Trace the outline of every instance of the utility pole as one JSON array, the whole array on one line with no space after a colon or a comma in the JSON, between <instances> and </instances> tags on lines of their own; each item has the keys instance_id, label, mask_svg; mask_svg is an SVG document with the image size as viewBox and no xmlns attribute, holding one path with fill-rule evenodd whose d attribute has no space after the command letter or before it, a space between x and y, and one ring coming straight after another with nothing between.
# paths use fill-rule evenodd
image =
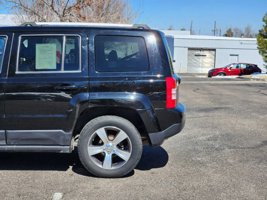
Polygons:
<instances>
[{"instance_id":1,"label":"utility pole","mask_svg":"<svg viewBox=\"0 0 267 200\"><path fill-rule=\"evenodd\" d=\"M214 36L216 36L217 30L217 25L215 20L214 25L214 29L212 31Z\"/></svg>"},{"instance_id":2,"label":"utility pole","mask_svg":"<svg viewBox=\"0 0 267 200\"><path fill-rule=\"evenodd\" d=\"M217 27L217 23L215 20L214 24L214 28L210 31L212 31L214 36L216 36L219 30ZM221 33L221 28L220 30L220 35Z\"/></svg>"},{"instance_id":3,"label":"utility pole","mask_svg":"<svg viewBox=\"0 0 267 200\"><path fill-rule=\"evenodd\" d=\"M190 33L192 36L193 32L193 21L191 19L190 29Z\"/></svg>"}]
</instances>

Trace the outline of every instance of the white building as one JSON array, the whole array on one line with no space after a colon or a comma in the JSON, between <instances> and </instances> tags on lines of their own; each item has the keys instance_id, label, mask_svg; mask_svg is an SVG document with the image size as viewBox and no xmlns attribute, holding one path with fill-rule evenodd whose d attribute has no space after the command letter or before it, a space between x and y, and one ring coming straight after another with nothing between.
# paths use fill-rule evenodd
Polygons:
<instances>
[{"instance_id":1,"label":"white building","mask_svg":"<svg viewBox=\"0 0 267 200\"><path fill-rule=\"evenodd\" d=\"M252 39L248 38L232 38L226 37L204 36L192 35L187 31L162 31L167 35L171 50L173 55L174 63L174 68L175 72L180 73L207 73L209 69L219 67L223 67L231 63L240 62L257 64L265 73L266 71L263 60L258 51L257 46L257 42L255 38Z\"/></svg>"}]
</instances>

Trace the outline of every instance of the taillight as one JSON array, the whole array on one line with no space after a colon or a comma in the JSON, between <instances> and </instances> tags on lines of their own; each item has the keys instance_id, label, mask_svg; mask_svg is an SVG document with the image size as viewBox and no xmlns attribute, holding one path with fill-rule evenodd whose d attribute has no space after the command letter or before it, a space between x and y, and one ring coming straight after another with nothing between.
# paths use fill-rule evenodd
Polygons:
<instances>
[{"instance_id":1,"label":"taillight","mask_svg":"<svg viewBox=\"0 0 267 200\"><path fill-rule=\"evenodd\" d=\"M171 108L175 108L176 107L177 95L176 93L177 91L176 79L172 77L167 77L166 80L166 108L171 109Z\"/></svg>"}]
</instances>

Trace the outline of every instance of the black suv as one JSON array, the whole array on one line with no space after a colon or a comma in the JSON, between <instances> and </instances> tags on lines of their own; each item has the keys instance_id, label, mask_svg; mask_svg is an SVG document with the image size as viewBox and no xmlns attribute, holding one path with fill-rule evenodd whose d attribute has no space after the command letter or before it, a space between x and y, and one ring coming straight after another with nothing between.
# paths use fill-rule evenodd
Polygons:
<instances>
[{"instance_id":1,"label":"black suv","mask_svg":"<svg viewBox=\"0 0 267 200\"><path fill-rule=\"evenodd\" d=\"M183 105L178 102L178 90L181 79L173 73L172 60L164 34L156 30L152 30L145 26L137 25L123 25L64 23L32 23L14 27L0 27L0 92L0 151L9 152L50 152L71 153L77 145L79 157L85 168L94 175L104 177L118 177L126 175L135 168L141 158L143 144L160 145L164 140L178 133L183 129L185 121L184 113L185 109Z\"/></svg>"}]
</instances>

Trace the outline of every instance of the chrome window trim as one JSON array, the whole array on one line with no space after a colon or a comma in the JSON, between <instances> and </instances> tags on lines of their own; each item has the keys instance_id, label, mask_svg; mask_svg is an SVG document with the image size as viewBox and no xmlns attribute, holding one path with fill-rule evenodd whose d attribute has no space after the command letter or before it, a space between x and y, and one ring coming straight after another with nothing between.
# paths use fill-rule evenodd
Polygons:
<instances>
[{"instance_id":1,"label":"chrome window trim","mask_svg":"<svg viewBox=\"0 0 267 200\"><path fill-rule=\"evenodd\" d=\"M82 54L82 48L81 35L77 34L20 34L19 37L17 51L16 65L16 69L15 73L18 74L52 74L71 73L80 73L82 64L81 65L82 58L81 60ZM62 54L62 62L61 70L59 71L19 71L18 66L19 68L19 59L21 43L21 38L27 36L25 37L30 36L36 37L41 36L62 36L63 41ZM69 70L64 71L64 67L65 57L65 53L66 37L68 37L69 36L75 36L79 38L79 68L80 69L71 71ZM65 42L64 40L65 37Z\"/></svg>"},{"instance_id":2,"label":"chrome window trim","mask_svg":"<svg viewBox=\"0 0 267 200\"><path fill-rule=\"evenodd\" d=\"M66 48L65 44L66 46L66 37L64 34L63 39L63 43L62 52L62 56L61 60L62 58L61 71L64 71L65 57L66 51L65 53Z\"/></svg>"},{"instance_id":3,"label":"chrome window trim","mask_svg":"<svg viewBox=\"0 0 267 200\"><path fill-rule=\"evenodd\" d=\"M8 36L6 35L0 35L0 37L5 38L5 42L3 52L2 62L1 60L0 65L0 74L2 74L2 71L4 60L6 49L8 40Z\"/></svg>"}]
</instances>

